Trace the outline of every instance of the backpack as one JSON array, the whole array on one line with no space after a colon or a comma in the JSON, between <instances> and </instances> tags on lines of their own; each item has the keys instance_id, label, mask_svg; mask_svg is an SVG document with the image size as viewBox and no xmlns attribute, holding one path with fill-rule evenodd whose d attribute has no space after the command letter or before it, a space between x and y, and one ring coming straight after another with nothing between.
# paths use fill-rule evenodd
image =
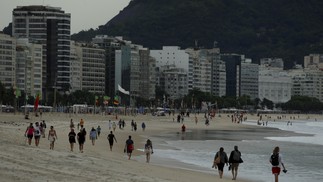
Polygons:
<instances>
[{"instance_id":1,"label":"backpack","mask_svg":"<svg viewBox=\"0 0 323 182\"><path fill-rule=\"evenodd\" d=\"M279 154L278 153L276 154L272 154L271 157L271 164L274 166L278 166L279 164Z\"/></svg>"},{"instance_id":2,"label":"backpack","mask_svg":"<svg viewBox=\"0 0 323 182\"><path fill-rule=\"evenodd\" d=\"M240 156L239 152L235 151L233 153L232 159L233 157L233 160L237 162L240 161Z\"/></svg>"}]
</instances>

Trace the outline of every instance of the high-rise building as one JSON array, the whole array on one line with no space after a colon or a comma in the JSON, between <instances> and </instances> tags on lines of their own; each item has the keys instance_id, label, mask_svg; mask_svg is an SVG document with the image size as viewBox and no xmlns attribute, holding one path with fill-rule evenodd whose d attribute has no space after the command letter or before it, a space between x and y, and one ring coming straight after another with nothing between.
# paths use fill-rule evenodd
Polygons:
<instances>
[{"instance_id":1,"label":"high-rise building","mask_svg":"<svg viewBox=\"0 0 323 182\"><path fill-rule=\"evenodd\" d=\"M35 97L37 93L41 93L42 89L42 45L40 44L30 42L27 38L22 38L17 40L16 57L16 87L20 90L25 92L27 96Z\"/></svg>"},{"instance_id":2,"label":"high-rise building","mask_svg":"<svg viewBox=\"0 0 323 182\"><path fill-rule=\"evenodd\" d=\"M257 98L258 98L258 88L259 70L259 65L254 63L252 63L251 59L245 59L245 60L241 62L241 89L240 87L241 93L240 97L241 96L245 95L251 97L249 98L253 100Z\"/></svg>"},{"instance_id":3,"label":"high-rise building","mask_svg":"<svg viewBox=\"0 0 323 182\"><path fill-rule=\"evenodd\" d=\"M104 96L105 92L105 55L104 57L105 50L100 48L99 47L95 45L76 43L76 56L81 66L80 70L81 80L81 90L86 90L93 93L98 94L98 96ZM77 70L79 66L75 65L75 70Z\"/></svg>"},{"instance_id":4,"label":"high-rise building","mask_svg":"<svg viewBox=\"0 0 323 182\"><path fill-rule=\"evenodd\" d=\"M115 87L115 51L121 49L121 45L124 45L125 41L123 41L122 37L112 37L105 35L98 35L92 39L92 43L93 43L97 45L101 48L105 50L105 67L106 65L105 71L106 69L105 78L105 89L106 95L111 96L109 97L114 97L116 88Z\"/></svg>"},{"instance_id":5,"label":"high-rise building","mask_svg":"<svg viewBox=\"0 0 323 182\"><path fill-rule=\"evenodd\" d=\"M194 88L198 89L203 92L211 93L212 83L212 64L214 59L213 58L213 49L186 49L187 54L188 52L189 58L189 67L188 88L189 90L193 90Z\"/></svg>"},{"instance_id":6,"label":"high-rise building","mask_svg":"<svg viewBox=\"0 0 323 182\"><path fill-rule=\"evenodd\" d=\"M292 79L292 85L291 92L292 96L304 96L313 97L319 99L322 103L323 99L323 86L322 88L323 82L323 71L317 68L316 69L310 68L312 69L306 68L304 69L292 69L288 71L288 72Z\"/></svg>"},{"instance_id":7,"label":"high-rise building","mask_svg":"<svg viewBox=\"0 0 323 182\"><path fill-rule=\"evenodd\" d=\"M78 90L82 90L82 79L81 81L82 73L82 58L81 60L82 55L78 54L78 50L80 52L78 48L79 47L76 42L72 41L71 42L71 47L70 45L71 50L70 57L71 62L70 67L70 71L71 81L70 79L71 92L74 92Z\"/></svg>"},{"instance_id":8,"label":"high-rise building","mask_svg":"<svg viewBox=\"0 0 323 182\"><path fill-rule=\"evenodd\" d=\"M155 93L156 77L155 79L156 74L155 70L156 66L156 62L154 58L150 56L150 50L146 48L141 48L143 49L139 49L139 53L140 65L139 69L140 71L139 93L139 95L140 97L145 99L150 100L155 98Z\"/></svg>"},{"instance_id":9,"label":"high-rise building","mask_svg":"<svg viewBox=\"0 0 323 182\"><path fill-rule=\"evenodd\" d=\"M0 80L4 87L8 89L12 87L13 89L16 85L16 79L15 75L16 75L15 69L16 63L16 39L8 35L6 35L2 33L0 33Z\"/></svg>"},{"instance_id":10,"label":"high-rise building","mask_svg":"<svg viewBox=\"0 0 323 182\"><path fill-rule=\"evenodd\" d=\"M240 88L241 84L241 63L243 59L244 61L244 55L234 54L221 54L221 60L224 61L226 70L226 96L230 96L237 97L241 96L241 92Z\"/></svg>"},{"instance_id":11,"label":"high-rise building","mask_svg":"<svg viewBox=\"0 0 323 182\"><path fill-rule=\"evenodd\" d=\"M70 28L71 16L69 13L65 13L61 8L46 6L19 6L13 10L12 31L12 35L17 38L26 38L39 41L43 48L42 80L43 92L45 91L52 92L56 87L58 91L69 91L70 85ZM41 95L46 98L46 92Z\"/></svg>"},{"instance_id":12,"label":"high-rise building","mask_svg":"<svg viewBox=\"0 0 323 182\"><path fill-rule=\"evenodd\" d=\"M119 93L121 94L122 104L133 106L136 104L136 98L139 97L147 100L151 99L155 97L155 87L156 83L155 74L155 65L156 67L155 59L150 56L150 51L142 46L133 44L129 41L124 41L122 46L120 50L116 50L115 57L115 91L117 94L119 89L118 84L123 89L130 92L130 95Z\"/></svg>"},{"instance_id":13,"label":"high-rise building","mask_svg":"<svg viewBox=\"0 0 323 182\"><path fill-rule=\"evenodd\" d=\"M163 75L165 83L165 91L168 95L169 93L169 99L172 100L183 98L184 96L188 94L187 76L187 72L182 68L179 68L174 65L164 65L166 66L162 66L164 71L162 75Z\"/></svg>"},{"instance_id":14,"label":"high-rise building","mask_svg":"<svg viewBox=\"0 0 323 182\"><path fill-rule=\"evenodd\" d=\"M212 62L212 86L211 91L212 95L221 97L226 95L226 69L225 64L221 59L220 61L219 56L215 56Z\"/></svg>"}]
</instances>

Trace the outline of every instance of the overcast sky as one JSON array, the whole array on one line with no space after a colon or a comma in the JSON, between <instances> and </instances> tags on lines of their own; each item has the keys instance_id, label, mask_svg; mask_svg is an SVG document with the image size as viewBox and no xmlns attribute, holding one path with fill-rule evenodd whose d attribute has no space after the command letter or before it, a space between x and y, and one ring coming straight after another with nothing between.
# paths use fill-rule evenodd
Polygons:
<instances>
[{"instance_id":1,"label":"overcast sky","mask_svg":"<svg viewBox=\"0 0 323 182\"><path fill-rule=\"evenodd\" d=\"M35 5L45 5L56 7L61 7L65 12L71 14L71 33L76 33L82 30L87 30L91 28L96 29L100 25L102 25L106 23L112 18L118 14L120 10L121 10L129 4L130 0L0 0L0 30L2 31L12 20L12 10L18 6Z\"/></svg>"}]
</instances>

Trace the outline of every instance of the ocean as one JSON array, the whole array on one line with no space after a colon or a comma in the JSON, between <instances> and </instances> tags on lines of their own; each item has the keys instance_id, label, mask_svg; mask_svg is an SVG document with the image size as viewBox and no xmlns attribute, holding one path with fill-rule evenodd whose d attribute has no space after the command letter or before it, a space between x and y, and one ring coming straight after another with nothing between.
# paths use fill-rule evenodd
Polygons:
<instances>
[{"instance_id":1,"label":"ocean","mask_svg":"<svg viewBox=\"0 0 323 182\"><path fill-rule=\"evenodd\" d=\"M170 133L152 138L153 142L158 142L162 136L165 143L157 144L162 147L155 147L151 162L157 161L162 165L170 165L174 167L184 168L192 170L196 170L208 173L214 173L218 178L218 172L211 168L215 154L222 146L229 157L230 153L235 145L237 145L242 154L243 163L239 166L238 180L239 179L261 182L273 182L274 178L271 172L271 165L269 161L270 156L274 147L279 146L282 157L288 172L280 174L279 179L283 182L303 182L308 181L315 182L319 182L323 181L323 125L323 121L293 121L292 125L287 126L287 122L278 122L268 121L268 126L260 126L258 131L242 132L238 131L222 132L215 130L211 130L200 131L196 130L188 131L184 134L180 133ZM271 136L263 138L256 135L272 128L277 128L281 130L290 131L304 134L304 136L291 136L290 134L275 136L275 132L270 132ZM225 166L224 176L231 178L231 172ZM249 125L255 125L255 122L247 121L243 123Z\"/></svg>"}]
</instances>

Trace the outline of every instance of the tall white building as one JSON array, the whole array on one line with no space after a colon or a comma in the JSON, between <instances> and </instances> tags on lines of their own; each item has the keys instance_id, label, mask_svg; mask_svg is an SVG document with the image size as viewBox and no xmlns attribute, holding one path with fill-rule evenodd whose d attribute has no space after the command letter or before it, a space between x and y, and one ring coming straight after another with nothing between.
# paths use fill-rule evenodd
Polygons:
<instances>
[{"instance_id":1,"label":"tall white building","mask_svg":"<svg viewBox=\"0 0 323 182\"><path fill-rule=\"evenodd\" d=\"M80 49L80 43L77 43L73 41L71 41L70 60L71 60L70 69L70 74L71 78L70 80L71 92L74 92L78 90L82 90L82 61L82 57Z\"/></svg>"},{"instance_id":2,"label":"tall white building","mask_svg":"<svg viewBox=\"0 0 323 182\"><path fill-rule=\"evenodd\" d=\"M7 35L0 33L0 80L4 87L8 89L16 86L16 73L15 69L16 63L16 39Z\"/></svg>"},{"instance_id":3,"label":"tall white building","mask_svg":"<svg viewBox=\"0 0 323 182\"><path fill-rule=\"evenodd\" d=\"M149 49L145 48L140 45L131 44L129 41L125 41L124 45L122 45L120 50L116 50L115 55L115 87L117 93L118 85L119 85L125 90L130 92L130 96L126 96L123 100L123 104L129 104L134 107L135 103L136 97L140 97L147 100L155 98L155 89L156 81L155 74L156 76L155 70L156 64L155 59L151 57Z\"/></svg>"},{"instance_id":4,"label":"tall white building","mask_svg":"<svg viewBox=\"0 0 323 182\"><path fill-rule=\"evenodd\" d=\"M189 57L189 62L188 83L188 90L192 90L195 88L199 89L200 91L205 92L211 93L212 91L212 85L217 83L217 81L213 79L215 78L220 78L218 77L214 77L212 76L217 74L214 69L213 71L213 66L215 62L219 61L220 57L219 56L220 51L218 48L208 49L194 49L190 48L185 50L188 53Z\"/></svg>"},{"instance_id":5,"label":"tall white building","mask_svg":"<svg viewBox=\"0 0 323 182\"><path fill-rule=\"evenodd\" d=\"M104 57L105 50L97 47L93 45L86 44L76 43L76 58L81 60L76 62L80 62L81 68L80 67L81 73L81 90L88 90L88 91L99 95L102 96L105 94L105 55ZM79 66L78 64L75 64L75 70L77 70Z\"/></svg>"},{"instance_id":6,"label":"tall white building","mask_svg":"<svg viewBox=\"0 0 323 182\"><path fill-rule=\"evenodd\" d=\"M17 38L27 38L38 41L43 45L42 81L43 91L52 92L56 88L60 91L65 91L69 89L70 85L70 28L71 16L69 13L65 13L61 8L56 7L31 5L33 6L19 6L14 9L12 15L13 15L12 26L12 35ZM45 92L41 96L46 97L47 92Z\"/></svg>"},{"instance_id":7,"label":"tall white building","mask_svg":"<svg viewBox=\"0 0 323 182\"><path fill-rule=\"evenodd\" d=\"M139 50L140 66L140 84L139 82L140 89L139 87L140 91L139 94L141 98L146 98L144 99L150 100L155 98L155 94L156 78L155 79L156 73L156 62L154 58L150 56L150 50L146 48L144 48Z\"/></svg>"},{"instance_id":8,"label":"tall white building","mask_svg":"<svg viewBox=\"0 0 323 182\"><path fill-rule=\"evenodd\" d=\"M221 97L226 95L226 66L224 62L221 60L216 58L213 60L212 67L212 95Z\"/></svg>"},{"instance_id":9,"label":"tall white building","mask_svg":"<svg viewBox=\"0 0 323 182\"><path fill-rule=\"evenodd\" d=\"M295 69L289 70L289 74L292 78L292 95L295 96L304 96L313 97L319 99L322 103L323 101L323 86L322 88L323 82L323 71L322 71L317 68L315 69L311 69L308 68L304 69Z\"/></svg>"},{"instance_id":10,"label":"tall white building","mask_svg":"<svg viewBox=\"0 0 323 182\"><path fill-rule=\"evenodd\" d=\"M176 46L164 46L163 45L162 50L151 50L150 52L150 56L156 59L156 67L161 67L167 65L174 65L178 68L182 68L186 71L188 71L189 67L189 57L185 50L181 50L180 47Z\"/></svg>"},{"instance_id":11,"label":"tall white building","mask_svg":"<svg viewBox=\"0 0 323 182\"><path fill-rule=\"evenodd\" d=\"M241 96L245 95L250 96L251 100L252 99L258 98L258 88L259 70L259 66L258 64L252 63L251 59L245 59L245 60L241 62L241 75L240 94Z\"/></svg>"},{"instance_id":12,"label":"tall white building","mask_svg":"<svg viewBox=\"0 0 323 182\"><path fill-rule=\"evenodd\" d=\"M17 83L16 87L20 90L25 92L27 96L31 96L35 98L36 94L41 93L42 89L42 44L30 43L28 39L22 38L17 40L16 57L16 83Z\"/></svg>"},{"instance_id":13,"label":"tall white building","mask_svg":"<svg viewBox=\"0 0 323 182\"><path fill-rule=\"evenodd\" d=\"M259 73L259 94L258 98L262 100L265 98L275 103L283 103L288 101L291 99L291 95L292 81L291 76L286 73L286 72L278 70L260 70Z\"/></svg>"},{"instance_id":14,"label":"tall white building","mask_svg":"<svg viewBox=\"0 0 323 182\"><path fill-rule=\"evenodd\" d=\"M162 66L162 68L164 71L162 73L164 81L165 92L168 94L170 99L173 100L182 98L186 95L188 94L187 75L186 71L182 68L178 68L174 65L164 65L166 66Z\"/></svg>"}]
</instances>

